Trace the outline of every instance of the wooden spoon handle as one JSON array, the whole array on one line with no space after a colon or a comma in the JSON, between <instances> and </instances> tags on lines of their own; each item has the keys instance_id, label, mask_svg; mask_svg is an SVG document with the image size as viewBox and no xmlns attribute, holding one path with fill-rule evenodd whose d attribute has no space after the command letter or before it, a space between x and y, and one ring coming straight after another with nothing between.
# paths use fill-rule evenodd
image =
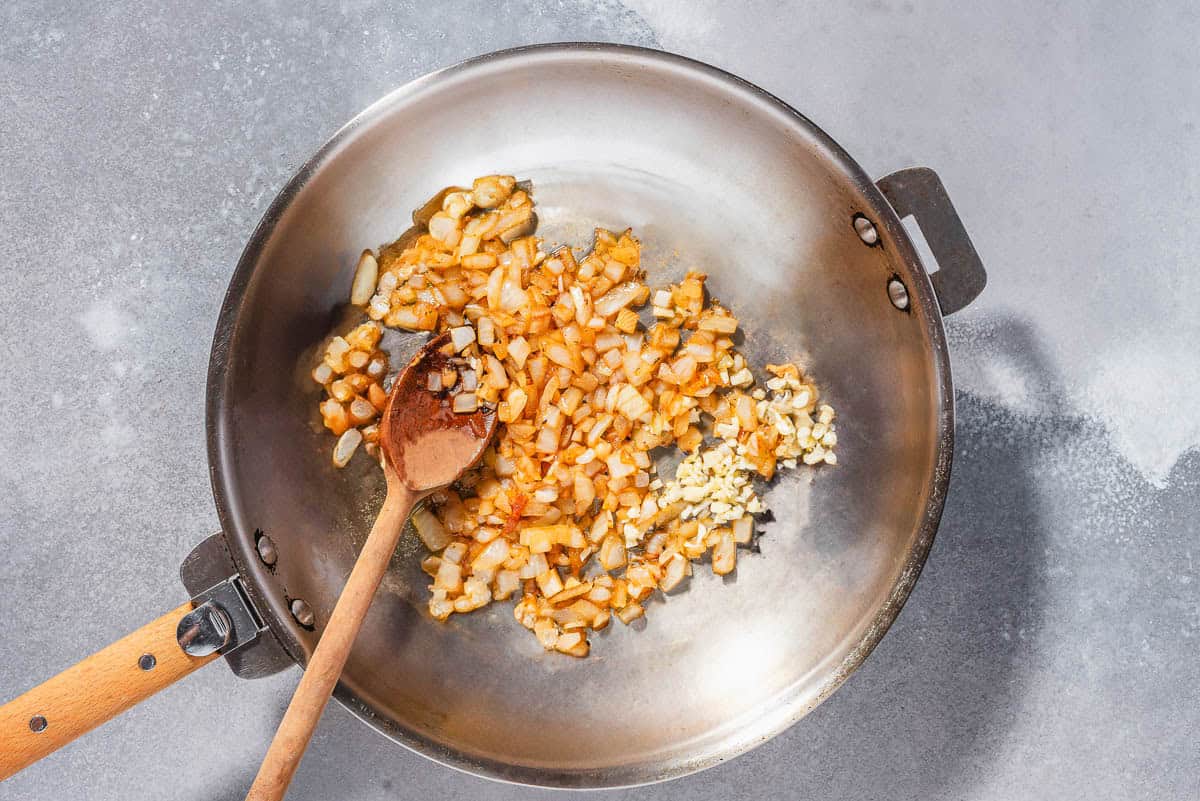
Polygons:
<instances>
[{"instance_id":1,"label":"wooden spoon handle","mask_svg":"<svg viewBox=\"0 0 1200 801\"><path fill-rule=\"evenodd\" d=\"M218 657L217 653L199 657L187 655L176 640L176 630L180 620L194 608L189 601L85 659L0 707L0 780L5 779Z\"/></svg>"},{"instance_id":2,"label":"wooden spoon handle","mask_svg":"<svg viewBox=\"0 0 1200 801\"><path fill-rule=\"evenodd\" d=\"M406 489L397 481L389 481L388 495L311 658L247 796L247 801L277 801L283 798L315 728L340 675L361 625L384 574L418 494Z\"/></svg>"}]
</instances>

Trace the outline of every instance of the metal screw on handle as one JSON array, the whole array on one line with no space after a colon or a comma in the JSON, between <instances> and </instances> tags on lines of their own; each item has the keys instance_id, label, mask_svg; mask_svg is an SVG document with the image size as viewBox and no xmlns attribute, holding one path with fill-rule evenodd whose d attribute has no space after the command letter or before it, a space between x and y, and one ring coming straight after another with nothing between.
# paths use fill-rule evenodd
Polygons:
<instances>
[{"instance_id":1,"label":"metal screw on handle","mask_svg":"<svg viewBox=\"0 0 1200 801\"><path fill-rule=\"evenodd\" d=\"M232 626L229 616L225 611L210 600L203 603L184 616L177 627L177 639L184 652L192 656L206 656L220 650L229 643L232 635Z\"/></svg>"}]
</instances>

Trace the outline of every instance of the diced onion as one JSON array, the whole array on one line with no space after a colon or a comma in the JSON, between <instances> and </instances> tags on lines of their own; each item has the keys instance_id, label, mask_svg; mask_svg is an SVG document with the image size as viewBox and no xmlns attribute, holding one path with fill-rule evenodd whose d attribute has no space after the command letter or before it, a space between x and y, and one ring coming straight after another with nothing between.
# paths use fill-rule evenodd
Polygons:
<instances>
[{"instance_id":1,"label":"diced onion","mask_svg":"<svg viewBox=\"0 0 1200 801\"><path fill-rule=\"evenodd\" d=\"M362 307L369 303L376 290L378 274L378 263L374 255L369 251L363 251L358 262L351 289L350 302L354 305Z\"/></svg>"},{"instance_id":2,"label":"diced onion","mask_svg":"<svg viewBox=\"0 0 1200 801\"><path fill-rule=\"evenodd\" d=\"M452 404L452 408L455 413L474 413L479 407L477 395L473 392L464 391L454 396Z\"/></svg>"},{"instance_id":3,"label":"diced onion","mask_svg":"<svg viewBox=\"0 0 1200 801\"><path fill-rule=\"evenodd\" d=\"M450 329L451 342L452 342L455 352L462 352L465 348L476 340L476 336L475 329L470 326L462 326Z\"/></svg>"},{"instance_id":4,"label":"diced onion","mask_svg":"<svg viewBox=\"0 0 1200 801\"><path fill-rule=\"evenodd\" d=\"M411 518L414 527L425 546L431 551L440 551L450 543L451 538L445 527L435 514L423 504L412 513Z\"/></svg>"},{"instance_id":5,"label":"diced onion","mask_svg":"<svg viewBox=\"0 0 1200 801\"><path fill-rule=\"evenodd\" d=\"M333 450L332 460L335 466L339 468L345 467L363 440L361 432L351 427L340 436Z\"/></svg>"},{"instance_id":6,"label":"diced onion","mask_svg":"<svg viewBox=\"0 0 1200 801\"><path fill-rule=\"evenodd\" d=\"M611 317L634 301L642 289L642 284L631 281L619 285L610 290L595 302L594 309L596 314L605 318Z\"/></svg>"},{"instance_id":7,"label":"diced onion","mask_svg":"<svg viewBox=\"0 0 1200 801\"><path fill-rule=\"evenodd\" d=\"M370 320L329 341L311 375L321 388L320 419L337 438L333 462L344 467L361 444L373 458L380 452L380 415L387 405L387 353L379 348L383 327L450 333L449 365L425 379L425 390L451 394L451 409L462 414L493 406L501 427L479 463L453 487L435 492L411 519L429 555L420 565L433 578L427 608L438 621L515 596L514 618L534 633L543 648L579 658L589 654L588 632L605 628L614 615L627 624L643 615L651 594L680 590L695 561L710 555L713 572L724 576L736 569L737 546L753 542L754 516L764 510L752 477L772 478L776 470L837 463L835 413L795 364L765 364L770 379L763 389L732 341L739 323L730 311L705 297L705 275L690 271L678 283L653 291L644 283L639 244L631 234L596 229L592 248L581 262L567 246L547 255L532 235L535 218L529 187L497 174L444 194L423 235L361 254L349 294ZM671 476L657 474L655 449L674 445L687 454Z\"/></svg>"}]
</instances>

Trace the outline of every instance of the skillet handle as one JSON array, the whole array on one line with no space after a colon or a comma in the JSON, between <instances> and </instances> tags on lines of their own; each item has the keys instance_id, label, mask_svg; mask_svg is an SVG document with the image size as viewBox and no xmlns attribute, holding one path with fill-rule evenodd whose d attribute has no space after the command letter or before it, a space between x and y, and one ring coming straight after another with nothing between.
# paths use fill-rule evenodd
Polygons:
<instances>
[{"instance_id":1,"label":"skillet handle","mask_svg":"<svg viewBox=\"0 0 1200 801\"><path fill-rule=\"evenodd\" d=\"M987 278L983 265L938 175L930 168L916 167L896 171L878 180L876 184L901 219L912 214L937 261L938 271L930 276L943 315L949 315L966 307L984 290Z\"/></svg>"},{"instance_id":2,"label":"skillet handle","mask_svg":"<svg viewBox=\"0 0 1200 801\"><path fill-rule=\"evenodd\" d=\"M177 636L181 621L193 611L193 603L189 601L119 640L0 707L0 780L5 779L196 670L219 656L216 650L202 656L192 656L184 651Z\"/></svg>"}]
</instances>

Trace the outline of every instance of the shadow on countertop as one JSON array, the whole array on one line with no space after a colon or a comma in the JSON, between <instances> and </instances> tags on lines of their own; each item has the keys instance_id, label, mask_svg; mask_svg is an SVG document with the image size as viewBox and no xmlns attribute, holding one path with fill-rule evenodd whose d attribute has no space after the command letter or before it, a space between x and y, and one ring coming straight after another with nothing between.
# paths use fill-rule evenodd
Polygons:
<instances>
[{"instance_id":1,"label":"shadow on countertop","mask_svg":"<svg viewBox=\"0 0 1200 801\"><path fill-rule=\"evenodd\" d=\"M939 532L923 574L899 619L868 661L836 695L776 742L764 747L764 759L789 765L779 769L779 782L790 781L801 797L832 799L935 799L971 783L967 777L994 753L1025 693L1044 591L1043 536L1031 487L1033 466L1007 433L1019 424L1004 410L960 394L958 435L951 490Z\"/></svg>"},{"instance_id":2,"label":"shadow on countertop","mask_svg":"<svg viewBox=\"0 0 1200 801\"><path fill-rule=\"evenodd\" d=\"M924 571L898 620L871 657L838 693L785 735L762 749L762 760L779 767L779 784L790 782L798 796L827 799L937 799L971 784L970 775L990 760L1021 703L1032 671L1033 641L1041 622L1047 577L1043 556L1047 531L1038 514L1036 491L1037 452L1021 445L1030 422L995 404L958 392L955 452L950 490L940 527ZM1002 320L990 330L1001 357L1027 376L1045 378L1050 370L1030 329L1017 320ZM1060 394L1051 390L1045 400L1061 409Z\"/></svg>"}]
</instances>

